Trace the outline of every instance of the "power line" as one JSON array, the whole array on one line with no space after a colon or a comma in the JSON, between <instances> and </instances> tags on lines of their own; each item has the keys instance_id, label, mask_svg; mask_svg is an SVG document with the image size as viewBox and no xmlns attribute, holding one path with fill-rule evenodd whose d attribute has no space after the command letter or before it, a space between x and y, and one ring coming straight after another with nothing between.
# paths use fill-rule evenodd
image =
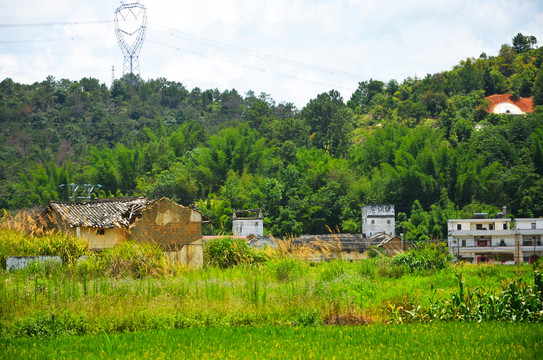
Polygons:
<instances>
[{"instance_id":1,"label":"power line","mask_svg":"<svg viewBox=\"0 0 543 360\"><path fill-rule=\"evenodd\" d=\"M221 62L229 63L239 67L249 69L263 73L267 73L278 76L295 80L303 81L312 83L320 85L329 86L333 88L350 91L353 89L348 89L344 87L339 86L336 84L332 84L315 80L313 80L296 76L269 70L262 68L246 64L241 64L235 61L221 58ZM182 48L181 47L164 44L153 40L148 40L148 42L161 46L182 52L190 53L201 57L210 58L210 56L199 52Z\"/></svg>"},{"instance_id":2,"label":"power line","mask_svg":"<svg viewBox=\"0 0 543 360\"><path fill-rule=\"evenodd\" d=\"M38 23L30 23L8 24L0 24L0 28L5 28L28 27L48 27L55 26L78 25L85 25L100 24L113 23L113 20L100 20L96 21L86 21L64 22L60 22Z\"/></svg>"},{"instance_id":3,"label":"power line","mask_svg":"<svg viewBox=\"0 0 543 360\"><path fill-rule=\"evenodd\" d=\"M355 79L368 78L368 76L331 68L321 66L299 61L274 55L254 51L238 46L221 42L211 39L179 31L157 27L152 27L151 29L169 33L171 37L183 38L206 45L210 46L245 55L249 55L262 60L275 62L318 72L333 76L341 76Z\"/></svg>"},{"instance_id":4,"label":"power line","mask_svg":"<svg viewBox=\"0 0 543 360\"><path fill-rule=\"evenodd\" d=\"M7 44L12 43L10 44L19 43L29 43L50 42L58 42L71 41L88 40L92 40L101 39L98 37L93 36L91 37L78 37L66 38L46 39L42 39L20 40L0 40L0 44Z\"/></svg>"}]
</instances>

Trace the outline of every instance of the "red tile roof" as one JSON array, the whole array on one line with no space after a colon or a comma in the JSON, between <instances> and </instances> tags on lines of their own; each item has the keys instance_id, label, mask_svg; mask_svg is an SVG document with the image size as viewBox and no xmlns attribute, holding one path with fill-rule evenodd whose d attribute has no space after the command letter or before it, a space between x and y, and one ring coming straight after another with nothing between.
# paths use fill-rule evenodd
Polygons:
<instances>
[{"instance_id":1,"label":"red tile roof","mask_svg":"<svg viewBox=\"0 0 543 360\"><path fill-rule=\"evenodd\" d=\"M487 97L484 99L490 101L489 107L487 111L492 113L497 105L501 103L508 103L513 104L521 109L524 113L532 113L534 108L532 97L528 98L518 98L514 97L510 94L496 94Z\"/></svg>"}]
</instances>

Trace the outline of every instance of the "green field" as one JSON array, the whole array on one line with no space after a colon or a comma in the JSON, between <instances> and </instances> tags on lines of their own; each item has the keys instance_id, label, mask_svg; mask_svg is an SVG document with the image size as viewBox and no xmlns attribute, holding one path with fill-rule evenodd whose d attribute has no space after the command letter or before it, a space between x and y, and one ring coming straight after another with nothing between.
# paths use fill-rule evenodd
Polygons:
<instances>
[{"instance_id":1,"label":"green field","mask_svg":"<svg viewBox=\"0 0 543 360\"><path fill-rule=\"evenodd\" d=\"M379 256L359 262L336 260L325 262L307 262L285 254L256 257L241 251L232 259L252 259L238 264L224 263L224 251L217 253L218 262L210 262L202 269L189 269L166 262L160 254L147 246L126 244L99 255L65 264L34 264L21 271L0 271L0 358L108 358L232 358L431 358L541 358L543 342L543 281L540 269L529 266L450 264L442 247L427 247L394 257Z\"/></svg>"},{"instance_id":2,"label":"green field","mask_svg":"<svg viewBox=\"0 0 543 360\"><path fill-rule=\"evenodd\" d=\"M249 327L227 328L197 328L180 330L158 331L74 337L62 337L45 340L30 339L0 340L0 359L90 359L94 358L111 359L165 359L180 358L203 359L211 358L244 359L384 359L388 358L425 359L539 359L543 357L543 324L487 323L434 323L430 324L384 325L341 327Z\"/></svg>"},{"instance_id":3,"label":"green field","mask_svg":"<svg viewBox=\"0 0 543 360\"><path fill-rule=\"evenodd\" d=\"M278 259L256 266L244 266L227 269L207 268L138 279L130 277L92 276L77 268L29 269L25 271L0 273L0 337L47 337L67 334L82 335L104 332L117 333L152 330L170 330L194 327L279 326L301 326L395 322L393 309L405 309L426 308L437 300L446 301L458 291L458 277L461 273L465 289L482 289L490 294L499 294L504 283L512 279L533 285L533 268L520 267L456 265L440 270L410 272L396 269L385 259L353 263L337 261L312 265L292 259Z\"/></svg>"}]
</instances>

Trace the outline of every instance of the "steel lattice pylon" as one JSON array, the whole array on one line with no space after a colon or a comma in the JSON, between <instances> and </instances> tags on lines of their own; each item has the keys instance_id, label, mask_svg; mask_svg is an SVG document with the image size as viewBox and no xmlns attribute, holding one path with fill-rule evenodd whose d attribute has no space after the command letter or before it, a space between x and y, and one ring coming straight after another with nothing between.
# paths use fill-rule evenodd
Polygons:
<instances>
[{"instance_id":1,"label":"steel lattice pylon","mask_svg":"<svg viewBox=\"0 0 543 360\"><path fill-rule=\"evenodd\" d=\"M115 25L115 31L119 45L124 56L123 69L123 75L128 73L139 75L140 71L139 62L139 53L142 47L146 32L147 15L145 6L137 2L125 4L121 2L122 5L116 9L114 21Z\"/></svg>"}]
</instances>

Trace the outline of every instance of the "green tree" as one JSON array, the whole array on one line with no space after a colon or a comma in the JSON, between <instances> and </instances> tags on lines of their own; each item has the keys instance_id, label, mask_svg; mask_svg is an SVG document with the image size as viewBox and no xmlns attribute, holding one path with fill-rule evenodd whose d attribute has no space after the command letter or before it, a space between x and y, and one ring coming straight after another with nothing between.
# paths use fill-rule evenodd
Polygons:
<instances>
[{"instance_id":1,"label":"green tree","mask_svg":"<svg viewBox=\"0 0 543 360\"><path fill-rule=\"evenodd\" d=\"M526 51L530 49L531 45L531 40L529 36L525 36L521 33L519 33L513 38L512 43L517 53L521 53ZM535 41L535 36L534 39Z\"/></svg>"},{"instance_id":2,"label":"green tree","mask_svg":"<svg viewBox=\"0 0 543 360\"><path fill-rule=\"evenodd\" d=\"M533 86L533 101L534 105L543 105L543 70L540 69L535 79Z\"/></svg>"}]
</instances>

